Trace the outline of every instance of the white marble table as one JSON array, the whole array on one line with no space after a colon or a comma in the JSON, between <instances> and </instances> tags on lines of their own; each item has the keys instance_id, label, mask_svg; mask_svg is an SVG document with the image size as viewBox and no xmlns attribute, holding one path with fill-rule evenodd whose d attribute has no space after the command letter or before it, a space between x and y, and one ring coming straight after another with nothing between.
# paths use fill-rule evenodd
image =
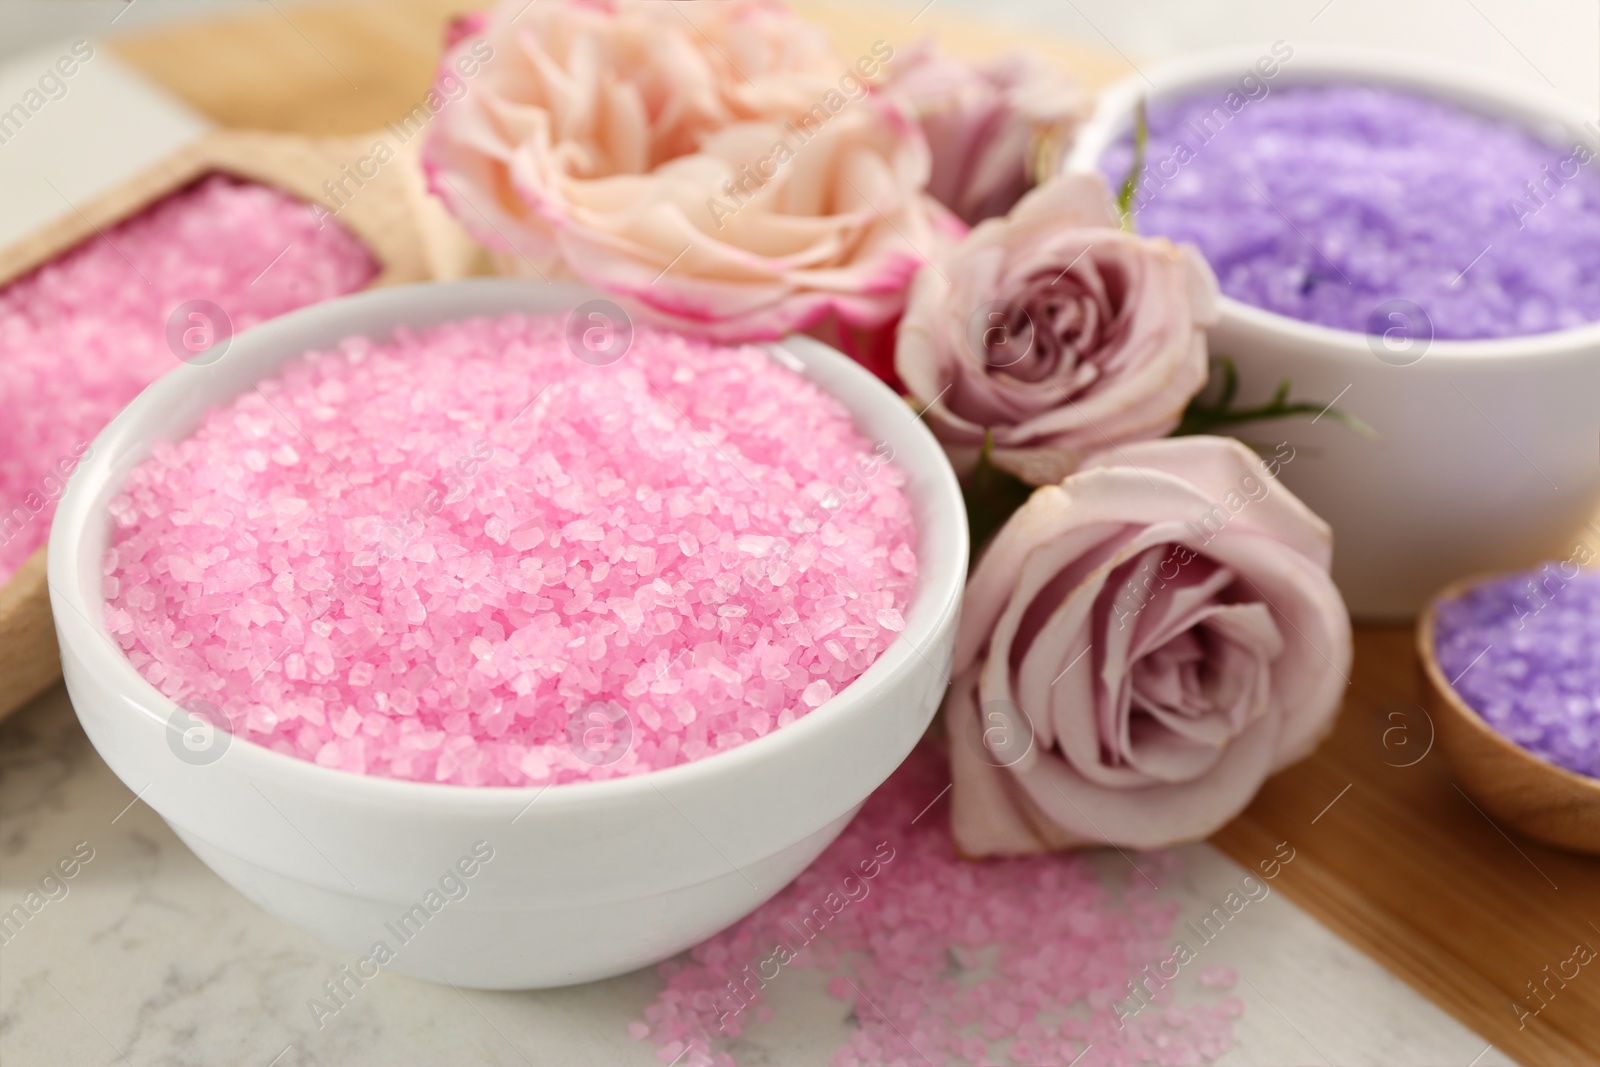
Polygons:
<instances>
[{"instance_id":1,"label":"white marble table","mask_svg":"<svg viewBox=\"0 0 1600 1067\"><path fill-rule=\"evenodd\" d=\"M629 1038L626 1027L654 997L658 982L651 970L572 989L524 993L461 992L383 972L319 1028L307 1002L347 958L258 909L209 872L135 794L115 778L84 737L63 690L57 688L0 726L0 913L21 901L64 856L94 852L60 893L18 928L0 925L0 1062L12 1067L88 1065L430 1067L438 1064L659 1066L649 1045ZM1208 961L1235 967L1246 1012L1235 1024L1238 1047L1219 1062L1235 1066L1296 1064L1483 1067L1511 1062L1274 892L1251 908L1207 949ZM741 1067L823 1065L848 1035L847 1006L826 996L817 972L795 971L773 991L774 1020L753 1027L731 1050ZM1161 890L1181 905L1175 926L1207 912L1245 873L1207 845L1184 849L1184 873Z\"/></svg>"}]
</instances>

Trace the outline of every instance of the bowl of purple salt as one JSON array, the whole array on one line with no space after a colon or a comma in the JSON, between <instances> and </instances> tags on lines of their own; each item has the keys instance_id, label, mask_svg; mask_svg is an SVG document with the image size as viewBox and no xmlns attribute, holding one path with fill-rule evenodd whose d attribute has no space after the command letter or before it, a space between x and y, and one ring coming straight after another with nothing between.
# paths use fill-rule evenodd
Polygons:
<instances>
[{"instance_id":1,"label":"bowl of purple salt","mask_svg":"<svg viewBox=\"0 0 1600 1067\"><path fill-rule=\"evenodd\" d=\"M1413 617L1440 586L1462 576L1567 556L1575 533L1600 503L1592 400L1600 391L1600 135L1579 105L1543 88L1405 55L1278 43L1259 52L1233 51L1171 64L1107 91L1064 165L1104 173L1116 188L1132 170L1134 115L1144 101L1149 132L1131 203L1134 228L1196 245L1220 278L1222 314L1208 337L1212 354L1233 360L1241 376L1237 407L1254 407L1288 380L1295 397L1333 403L1377 431L1369 440L1331 418L1313 417L1241 425L1247 439L1293 446L1280 474L1297 495L1331 523L1339 546L1332 572L1354 614L1373 619Z\"/></svg>"},{"instance_id":2,"label":"bowl of purple salt","mask_svg":"<svg viewBox=\"0 0 1600 1067\"><path fill-rule=\"evenodd\" d=\"M945 689L968 550L960 490L937 442L894 393L848 357L805 337L768 345L718 345L632 322L621 307L578 285L478 280L389 289L331 301L240 333L220 360L182 366L143 392L100 434L62 499L50 536L50 587L67 688L89 738L106 761L216 873L263 907L352 955L352 974L371 978L379 968L481 988L531 988L585 982L657 962L727 926L784 886L827 846L924 733Z\"/></svg>"},{"instance_id":3,"label":"bowl of purple salt","mask_svg":"<svg viewBox=\"0 0 1600 1067\"><path fill-rule=\"evenodd\" d=\"M1439 594L1418 623L1417 641L1429 698L1429 709L1440 744L1465 789L1492 815L1538 841L1578 851L1600 853L1600 572L1579 568L1589 553L1524 572L1477 577L1456 583Z\"/></svg>"}]
</instances>

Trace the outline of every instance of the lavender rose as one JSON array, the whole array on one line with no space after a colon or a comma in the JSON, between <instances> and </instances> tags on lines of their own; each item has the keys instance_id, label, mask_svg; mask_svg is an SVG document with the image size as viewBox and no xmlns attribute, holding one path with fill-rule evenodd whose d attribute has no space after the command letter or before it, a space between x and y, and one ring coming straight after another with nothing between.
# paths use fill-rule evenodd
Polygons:
<instances>
[{"instance_id":1,"label":"lavender rose","mask_svg":"<svg viewBox=\"0 0 1600 1067\"><path fill-rule=\"evenodd\" d=\"M1037 162L1065 144L1088 113L1088 98L1079 84L1030 54L1012 54L981 64L972 64L944 53L930 40L906 52L888 67L887 91L900 97L920 124L932 150L932 172L928 191L969 225L1009 212L1032 184Z\"/></svg>"},{"instance_id":2,"label":"lavender rose","mask_svg":"<svg viewBox=\"0 0 1600 1067\"><path fill-rule=\"evenodd\" d=\"M1091 451L1168 434L1208 376L1204 328L1215 320L1216 279L1197 253L1159 238L1142 238L1120 231L1106 184L1096 175L1058 175L1027 194L1008 217L981 222L935 269L923 269L916 278L899 332L895 369L963 476L971 471L988 432L993 435L993 462L1033 485L1052 484L1070 473Z\"/></svg>"},{"instance_id":3,"label":"lavender rose","mask_svg":"<svg viewBox=\"0 0 1600 1067\"><path fill-rule=\"evenodd\" d=\"M1206 837L1242 810L1268 775L1308 755L1333 724L1351 660L1351 630L1345 606L1328 575L1332 540L1327 526L1272 477L1293 452L1264 462L1232 438L1184 437L1133 444L1092 458L1063 484L1038 489L993 539L968 584L955 656L955 683L945 709L952 740L954 835L965 855L1019 854L1102 842L1148 849Z\"/></svg>"}]
</instances>

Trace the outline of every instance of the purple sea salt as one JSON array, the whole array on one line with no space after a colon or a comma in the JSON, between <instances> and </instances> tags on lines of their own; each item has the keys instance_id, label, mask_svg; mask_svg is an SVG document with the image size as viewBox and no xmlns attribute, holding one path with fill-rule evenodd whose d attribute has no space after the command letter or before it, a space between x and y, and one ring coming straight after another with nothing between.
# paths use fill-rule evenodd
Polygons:
<instances>
[{"instance_id":1,"label":"purple sea salt","mask_svg":"<svg viewBox=\"0 0 1600 1067\"><path fill-rule=\"evenodd\" d=\"M1137 230L1195 244L1210 262L1227 296L1301 321L1379 334L1399 323L1379 305L1403 300L1422 309L1439 339L1482 339L1549 332L1600 320L1600 169L1588 144L1546 142L1517 124L1476 114L1439 100L1396 90L1351 84L1276 87L1255 79L1254 99L1223 86L1151 105L1145 164L1134 206ZM1107 151L1101 167L1116 186L1130 166L1131 143L1123 140ZM1410 312L1404 324L1412 336L1423 332Z\"/></svg>"},{"instance_id":2,"label":"purple sea salt","mask_svg":"<svg viewBox=\"0 0 1600 1067\"><path fill-rule=\"evenodd\" d=\"M1435 633L1437 662L1458 693L1494 730L1546 761L1583 775L1600 778L1600 573L1579 570L1571 563L1552 563L1531 572L1481 584L1455 600L1443 602L1436 612Z\"/></svg>"}]
</instances>

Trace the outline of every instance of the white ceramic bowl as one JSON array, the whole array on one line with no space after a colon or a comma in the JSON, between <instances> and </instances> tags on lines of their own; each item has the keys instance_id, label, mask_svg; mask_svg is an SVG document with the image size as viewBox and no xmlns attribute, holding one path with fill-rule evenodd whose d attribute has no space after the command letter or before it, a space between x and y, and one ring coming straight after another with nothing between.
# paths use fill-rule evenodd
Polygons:
<instances>
[{"instance_id":1,"label":"white ceramic bowl","mask_svg":"<svg viewBox=\"0 0 1600 1067\"><path fill-rule=\"evenodd\" d=\"M1335 531L1334 577L1355 615L1371 619L1404 619L1418 612L1436 589L1468 573L1510 569L1572 554L1579 532L1600 503L1596 403L1600 396L1600 324L1539 335L1484 341L1433 341L1415 362L1421 342L1400 343L1379 359L1367 335L1301 322L1224 297L1219 324L1210 333L1211 351L1232 356L1241 374L1241 404L1264 402L1283 379L1292 380L1295 397L1333 401L1378 431L1380 442L1366 441L1330 419L1299 418L1238 428L1240 437L1271 443L1288 441L1296 451L1280 476ZM1558 145L1600 145L1600 133L1577 103L1537 87L1398 53L1298 46L1267 83L1273 93L1290 84L1345 82L1377 84L1433 96L1482 114L1511 119ZM1107 90L1065 163L1068 170L1095 171L1105 148L1127 134L1138 98L1157 100L1236 85L1265 53L1250 50L1221 52L1156 68ZM1200 151L1225 151L1221 142Z\"/></svg>"},{"instance_id":2,"label":"white ceramic bowl","mask_svg":"<svg viewBox=\"0 0 1600 1067\"><path fill-rule=\"evenodd\" d=\"M901 637L855 682L801 720L749 743L686 765L627 778L539 788L473 788L392 780L329 770L233 737L216 762L199 766L174 754L173 704L140 676L116 646L102 621L101 562L109 535L108 501L157 439L182 439L205 414L306 349L328 346L351 334L384 335L399 323L422 325L475 315L564 310L597 294L577 286L504 280L478 280L383 289L312 306L242 333L215 364L180 367L147 389L100 434L61 502L49 544L49 580L67 688L86 732L105 761L214 871L257 904L351 955L352 974L373 974L372 949L382 940L395 956L387 966L418 977L482 988L534 988L600 979L664 959L740 918L791 880L825 848L922 735L944 693L967 558L967 534L959 486L936 441L891 390L846 357L806 337L781 343L810 379L843 402L866 437L891 443L914 509L921 572Z\"/></svg>"}]
</instances>

